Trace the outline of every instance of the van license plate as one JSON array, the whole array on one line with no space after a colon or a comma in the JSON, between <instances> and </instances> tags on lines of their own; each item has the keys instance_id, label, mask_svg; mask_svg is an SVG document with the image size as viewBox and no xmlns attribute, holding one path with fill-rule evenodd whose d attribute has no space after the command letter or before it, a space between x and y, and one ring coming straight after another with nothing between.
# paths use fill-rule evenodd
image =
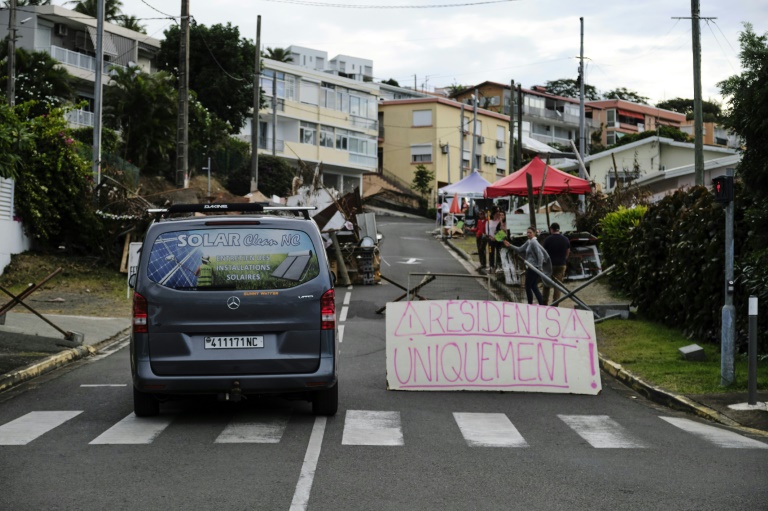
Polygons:
<instances>
[{"instance_id":1,"label":"van license plate","mask_svg":"<svg viewBox=\"0 0 768 511\"><path fill-rule=\"evenodd\" d=\"M217 337L204 337L204 345L205 349L219 349L242 348L263 348L264 346L263 336L233 336Z\"/></svg>"}]
</instances>

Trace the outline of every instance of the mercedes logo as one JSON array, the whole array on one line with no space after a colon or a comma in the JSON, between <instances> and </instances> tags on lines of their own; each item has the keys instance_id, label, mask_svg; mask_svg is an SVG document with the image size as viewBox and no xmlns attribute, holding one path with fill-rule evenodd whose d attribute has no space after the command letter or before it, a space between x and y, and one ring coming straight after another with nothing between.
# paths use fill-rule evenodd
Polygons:
<instances>
[{"instance_id":1,"label":"mercedes logo","mask_svg":"<svg viewBox=\"0 0 768 511\"><path fill-rule=\"evenodd\" d=\"M238 309L240 305L240 299L234 296L232 296L227 299L227 307L232 310Z\"/></svg>"}]
</instances>

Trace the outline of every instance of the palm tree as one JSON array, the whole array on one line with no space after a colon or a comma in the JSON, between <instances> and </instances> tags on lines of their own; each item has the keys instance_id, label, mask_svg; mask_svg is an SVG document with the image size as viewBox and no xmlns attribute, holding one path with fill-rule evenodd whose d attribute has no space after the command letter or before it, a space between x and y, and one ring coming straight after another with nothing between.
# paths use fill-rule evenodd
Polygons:
<instances>
[{"instance_id":1,"label":"palm tree","mask_svg":"<svg viewBox=\"0 0 768 511\"><path fill-rule=\"evenodd\" d=\"M97 17L97 8L98 0L72 0L66 3L75 4L73 10L82 14L85 14L93 17ZM113 21L118 19L121 15L121 9L123 5L120 0L105 0L104 11L104 19L107 21Z\"/></svg>"},{"instance_id":2,"label":"palm tree","mask_svg":"<svg viewBox=\"0 0 768 511\"><path fill-rule=\"evenodd\" d=\"M17 7L30 6L50 5L52 0L17 0ZM7 0L4 2L7 7L10 6L10 2L11 1Z\"/></svg>"},{"instance_id":3,"label":"palm tree","mask_svg":"<svg viewBox=\"0 0 768 511\"><path fill-rule=\"evenodd\" d=\"M124 14L119 16L116 20L116 24L125 28L144 34L146 34L146 27L140 24L138 19L136 16L126 15Z\"/></svg>"},{"instance_id":4,"label":"palm tree","mask_svg":"<svg viewBox=\"0 0 768 511\"><path fill-rule=\"evenodd\" d=\"M293 57L286 49L277 47L273 48L267 47L267 51L263 56L266 58L277 61L286 63L293 62Z\"/></svg>"}]
</instances>

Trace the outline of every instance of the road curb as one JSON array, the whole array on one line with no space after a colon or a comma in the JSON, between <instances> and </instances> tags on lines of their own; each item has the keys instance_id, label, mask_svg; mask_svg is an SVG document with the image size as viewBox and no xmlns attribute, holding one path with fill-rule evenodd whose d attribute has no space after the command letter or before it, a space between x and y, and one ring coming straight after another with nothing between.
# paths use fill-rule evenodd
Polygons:
<instances>
[{"instance_id":1,"label":"road curb","mask_svg":"<svg viewBox=\"0 0 768 511\"><path fill-rule=\"evenodd\" d=\"M700 417L728 426L753 435L768 437L768 432L744 426L714 409L701 404L685 396L679 395L648 383L616 363L599 354L599 364L601 369L628 387L650 400L669 408L692 413ZM463 250L452 243L449 239L444 239L445 243L465 260L472 262L471 257ZM495 288L504 294L507 299L511 299L508 288L496 279L492 279L492 283Z\"/></svg>"},{"instance_id":2,"label":"road curb","mask_svg":"<svg viewBox=\"0 0 768 511\"><path fill-rule=\"evenodd\" d=\"M650 400L676 410L692 413L698 416L739 430L754 435L768 437L768 432L744 426L714 409L697 402L685 396L679 395L649 383L625 369L621 365L610 360L599 353L599 364L601 369L628 387Z\"/></svg>"},{"instance_id":3,"label":"road curb","mask_svg":"<svg viewBox=\"0 0 768 511\"><path fill-rule=\"evenodd\" d=\"M128 333L129 327L109 338L90 345L84 345L62 351L54 354L41 360L0 376L0 393L20 384L64 366L72 362L86 357L96 353L103 347L115 341Z\"/></svg>"}]
</instances>

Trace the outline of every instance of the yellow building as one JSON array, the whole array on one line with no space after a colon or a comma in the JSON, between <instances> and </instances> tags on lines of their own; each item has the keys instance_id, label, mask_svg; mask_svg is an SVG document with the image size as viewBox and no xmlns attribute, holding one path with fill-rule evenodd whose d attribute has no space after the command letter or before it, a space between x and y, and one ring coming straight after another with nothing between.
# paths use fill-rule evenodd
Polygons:
<instances>
[{"instance_id":1,"label":"yellow building","mask_svg":"<svg viewBox=\"0 0 768 511\"><path fill-rule=\"evenodd\" d=\"M474 169L485 179L492 182L507 175L509 146L509 117L478 108L477 123L474 122L472 108L455 101L444 98L431 97L412 99L381 101L379 105L379 172L386 177L394 177L407 187L412 184L416 167L421 164L436 175L431 197L435 198L437 188L459 181Z\"/></svg>"}]
</instances>

